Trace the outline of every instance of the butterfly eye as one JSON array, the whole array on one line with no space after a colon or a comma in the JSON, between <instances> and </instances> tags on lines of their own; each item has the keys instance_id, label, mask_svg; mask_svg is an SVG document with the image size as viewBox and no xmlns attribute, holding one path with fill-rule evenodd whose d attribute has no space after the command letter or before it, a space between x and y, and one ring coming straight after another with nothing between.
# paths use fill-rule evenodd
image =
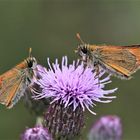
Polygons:
<instances>
[{"instance_id":1,"label":"butterfly eye","mask_svg":"<svg viewBox=\"0 0 140 140\"><path fill-rule=\"evenodd\" d=\"M88 48L84 47L81 49L82 53L87 54L87 49Z\"/></svg>"},{"instance_id":2,"label":"butterfly eye","mask_svg":"<svg viewBox=\"0 0 140 140\"><path fill-rule=\"evenodd\" d=\"M28 67L31 68L32 68L33 64L33 62L31 61L28 62Z\"/></svg>"},{"instance_id":3,"label":"butterfly eye","mask_svg":"<svg viewBox=\"0 0 140 140\"><path fill-rule=\"evenodd\" d=\"M36 67L37 63L36 59L33 57L27 59L27 63L29 68L33 68Z\"/></svg>"}]
</instances>

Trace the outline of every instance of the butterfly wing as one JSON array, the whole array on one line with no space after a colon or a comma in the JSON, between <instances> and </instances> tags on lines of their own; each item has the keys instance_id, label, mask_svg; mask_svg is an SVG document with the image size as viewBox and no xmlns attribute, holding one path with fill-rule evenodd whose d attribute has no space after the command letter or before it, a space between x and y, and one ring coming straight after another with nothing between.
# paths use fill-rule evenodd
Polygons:
<instances>
[{"instance_id":1,"label":"butterfly wing","mask_svg":"<svg viewBox=\"0 0 140 140\"><path fill-rule=\"evenodd\" d=\"M131 48L132 47L124 47L108 46L106 47L104 46L99 48L99 61L102 67L106 69L110 72L117 76L118 76L122 78L128 78L138 69L140 65L139 63L140 61L138 61L140 57L137 56L139 55L134 55L136 50L137 51L140 52L140 48L139 50L135 49L135 47Z\"/></svg>"},{"instance_id":2,"label":"butterfly wing","mask_svg":"<svg viewBox=\"0 0 140 140\"><path fill-rule=\"evenodd\" d=\"M122 48L127 50L132 54L135 56L137 63L138 67L140 64L140 45L134 45L130 46L122 46Z\"/></svg>"},{"instance_id":3,"label":"butterfly wing","mask_svg":"<svg viewBox=\"0 0 140 140\"><path fill-rule=\"evenodd\" d=\"M19 70L15 68L13 68L13 69L5 73L0 76L0 103L5 105L9 108L11 108L21 97L22 95L23 97L23 92L25 91L26 85L26 81L25 77L26 79L25 71L23 70Z\"/></svg>"},{"instance_id":4,"label":"butterfly wing","mask_svg":"<svg viewBox=\"0 0 140 140\"><path fill-rule=\"evenodd\" d=\"M22 87L23 85L22 84L22 80L18 79L20 80L18 80L11 86L6 90L4 91L6 92L1 93L0 98L0 103L5 105L9 108L13 107L13 106L21 97L22 96L24 95L20 93L22 92L19 93L19 90L23 89L24 90ZM18 100L17 98L18 96Z\"/></svg>"}]
</instances>

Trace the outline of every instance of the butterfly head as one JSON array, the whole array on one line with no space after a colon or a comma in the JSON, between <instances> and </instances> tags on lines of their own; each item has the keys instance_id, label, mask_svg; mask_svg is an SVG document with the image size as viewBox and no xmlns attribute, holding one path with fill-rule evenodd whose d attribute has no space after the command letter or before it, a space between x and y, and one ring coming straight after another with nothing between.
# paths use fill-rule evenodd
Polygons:
<instances>
[{"instance_id":1,"label":"butterfly head","mask_svg":"<svg viewBox=\"0 0 140 140\"><path fill-rule=\"evenodd\" d=\"M77 38L79 39L82 44L78 45L77 50L76 48L75 53L77 53L83 61L87 61L87 60L89 56L88 57L89 53L89 48L88 50L89 46L88 48L89 45L85 43L84 42L81 38L79 34L77 34Z\"/></svg>"},{"instance_id":2,"label":"butterfly head","mask_svg":"<svg viewBox=\"0 0 140 140\"><path fill-rule=\"evenodd\" d=\"M36 68L37 64L37 59L36 61L35 57L31 57L27 58L27 60L28 68L32 68L32 69Z\"/></svg>"},{"instance_id":3,"label":"butterfly head","mask_svg":"<svg viewBox=\"0 0 140 140\"><path fill-rule=\"evenodd\" d=\"M37 64L37 62L36 58L31 55L32 49L30 47L29 52L29 56L26 61L27 61L28 68L32 68L32 69L36 68Z\"/></svg>"},{"instance_id":4,"label":"butterfly head","mask_svg":"<svg viewBox=\"0 0 140 140\"><path fill-rule=\"evenodd\" d=\"M81 60L86 61L89 53L87 52L89 52L88 49L88 44L80 44L82 45L78 45L77 49L74 51L83 59Z\"/></svg>"}]
</instances>

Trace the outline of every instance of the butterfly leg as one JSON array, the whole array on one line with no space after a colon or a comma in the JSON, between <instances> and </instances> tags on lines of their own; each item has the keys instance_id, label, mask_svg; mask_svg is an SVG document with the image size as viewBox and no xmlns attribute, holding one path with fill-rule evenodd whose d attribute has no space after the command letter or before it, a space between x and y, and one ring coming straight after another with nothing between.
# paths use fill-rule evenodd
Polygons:
<instances>
[{"instance_id":1,"label":"butterfly leg","mask_svg":"<svg viewBox=\"0 0 140 140\"><path fill-rule=\"evenodd\" d=\"M98 87L100 87L100 82L99 78L100 70L98 65L95 66L95 70L96 76L95 74L95 79L98 79Z\"/></svg>"}]
</instances>

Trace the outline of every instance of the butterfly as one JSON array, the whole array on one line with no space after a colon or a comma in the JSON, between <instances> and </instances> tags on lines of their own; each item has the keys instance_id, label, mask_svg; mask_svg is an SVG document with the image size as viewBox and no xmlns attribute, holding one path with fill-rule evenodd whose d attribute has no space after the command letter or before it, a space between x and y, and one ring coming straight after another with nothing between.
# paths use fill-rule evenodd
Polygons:
<instances>
[{"instance_id":1,"label":"butterfly","mask_svg":"<svg viewBox=\"0 0 140 140\"><path fill-rule=\"evenodd\" d=\"M1 75L0 76L0 103L4 105L8 108L12 108L19 100L24 94L26 89L29 88L32 83L35 73L34 74L34 69L36 69L37 63L37 59L36 61L35 57L32 57L31 52L31 47L29 50L29 57L27 58L23 61L17 65L13 68L6 72Z\"/></svg>"},{"instance_id":2,"label":"butterfly","mask_svg":"<svg viewBox=\"0 0 140 140\"><path fill-rule=\"evenodd\" d=\"M77 38L83 43L79 45L75 51L75 52L79 54L80 58L89 66L91 67L95 67L98 75L99 70L102 69L111 74L112 75L119 77L117 78L126 79L130 79L132 74L136 72L140 67L140 45L123 46L105 45L92 45L84 43L79 34L77 32Z\"/></svg>"}]
</instances>

